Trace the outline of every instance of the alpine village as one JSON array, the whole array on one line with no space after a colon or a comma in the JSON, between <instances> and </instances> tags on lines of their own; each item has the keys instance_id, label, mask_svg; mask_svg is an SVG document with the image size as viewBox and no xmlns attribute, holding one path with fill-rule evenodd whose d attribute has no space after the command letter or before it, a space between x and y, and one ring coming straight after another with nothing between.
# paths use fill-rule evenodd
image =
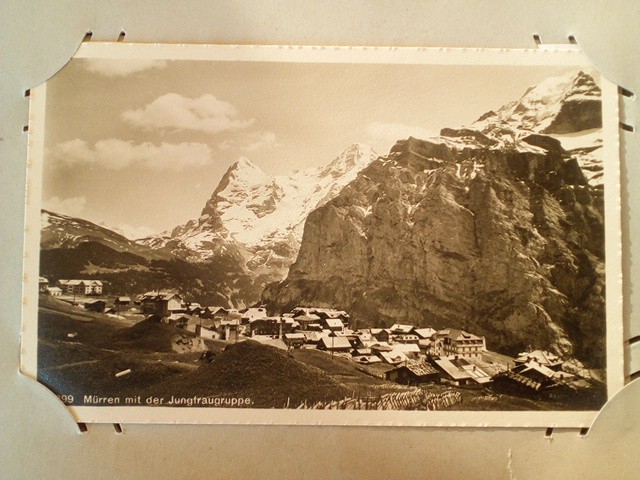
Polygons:
<instances>
[{"instance_id":1,"label":"alpine village","mask_svg":"<svg viewBox=\"0 0 640 480\"><path fill-rule=\"evenodd\" d=\"M39 285L38 378L68 404L90 406L117 405L315 409L407 410L596 410L606 401L602 149L599 87L589 75L578 72L552 79L528 90L520 99L488 113L463 129L444 128L436 138L399 140L387 155L379 155L363 144L353 144L324 167L293 173L288 177L269 177L245 158L230 167L198 218L167 232L135 241L89 221L43 210Z\"/></svg>"}]
</instances>

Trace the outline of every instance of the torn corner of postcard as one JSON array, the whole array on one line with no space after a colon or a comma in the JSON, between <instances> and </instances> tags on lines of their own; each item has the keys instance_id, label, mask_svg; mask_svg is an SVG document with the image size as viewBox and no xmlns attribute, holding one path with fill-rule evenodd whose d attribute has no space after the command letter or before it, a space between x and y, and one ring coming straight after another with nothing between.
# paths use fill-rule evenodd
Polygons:
<instances>
[{"instance_id":1,"label":"torn corner of postcard","mask_svg":"<svg viewBox=\"0 0 640 480\"><path fill-rule=\"evenodd\" d=\"M623 386L619 190L617 89L594 69L579 50L352 49L348 48L85 44L57 75L31 91L27 226L26 249L22 371L52 389L81 422L251 423L352 425L589 426L599 409Z\"/></svg>"}]
</instances>

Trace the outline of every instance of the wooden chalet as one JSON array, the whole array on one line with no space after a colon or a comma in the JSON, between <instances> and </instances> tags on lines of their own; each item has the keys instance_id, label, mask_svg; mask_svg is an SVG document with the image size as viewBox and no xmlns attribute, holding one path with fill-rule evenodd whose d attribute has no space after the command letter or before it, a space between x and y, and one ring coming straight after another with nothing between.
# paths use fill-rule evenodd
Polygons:
<instances>
[{"instance_id":1,"label":"wooden chalet","mask_svg":"<svg viewBox=\"0 0 640 480\"><path fill-rule=\"evenodd\" d=\"M106 301L102 300L92 300L84 302L84 308L87 310L96 312L101 313L105 313L106 305Z\"/></svg>"},{"instance_id":2,"label":"wooden chalet","mask_svg":"<svg viewBox=\"0 0 640 480\"><path fill-rule=\"evenodd\" d=\"M163 316L168 316L177 313L184 313L185 309L183 303L183 298L179 294L171 292L158 292L154 291L145 293L141 300L141 310L143 314L147 314Z\"/></svg>"},{"instance_id":3,"label":"wooden chalet","mask_svg":"<svg viewBox=\"0 0 640 480\"><path fill-rule=\"evenodd\" d=\"M344 337L336 336L326 336L321 338L317 346L319 350L329 351L336 352L349 352L352 350L352 346L348 339Z\"/></svg>"},{"instance_id":4,"label":"wooden chalet","mask_svg":"<svg viewBox=\"0 0 640 480\"><path fill-rule=\"evenodd\" d=\"M305 343L306 339L305 335L302 333L285 333L283 339L285 343L289 348L293 348L297 349L302 347Z\"/></svg>"},{"instance_id":5,"label":"wooden chalet","mask_svg":"<svg viewBox=\"0 0 640 480\"><path fill-rule=\"evenodd\" d=\"M119 296L121 297L117 297L115 301L115 305L119 307L128 307L131 303L131 298L127 296Z\"/></svg>"},{"instance_id":6,"label":"wooden chalet","mask_svg":"<svg viewBox=\"0 0 640 480\"><path fill-rule=\"evenodd\" d=\"M431 363L441 374L441 379L443 382L458 386L468 385L477 386L486 384L491 382L491 376L477 366L470 363L461 357L440 357L431 359Z\"/></svg>"},{"instance_id":7,"label":"wooden chalet","mask_svg":"<svg viewBox=\"0 0 640 480\"><path fill-rule=\"evenodd\" d=\"M427 383L434 383L438 382L440 376L437 370L432 366L424 362L412 361L408 361L397 368L389 371L385 375L387 380L406 385L417 385Z\"/></svg>"},{"instance_id":8,"label":"wooden chalet","mask_svg":"<svg viewBox=\"0 0 640 480\"><path fill-rule=\"evenodd\" d=\"M520 353L514 362L516 366L526 364L532 362L555 371L562 371L563 362L559 357L554 354L547 351L539 350L535 350L533 351Z\"/></svg>"}]
</instances>

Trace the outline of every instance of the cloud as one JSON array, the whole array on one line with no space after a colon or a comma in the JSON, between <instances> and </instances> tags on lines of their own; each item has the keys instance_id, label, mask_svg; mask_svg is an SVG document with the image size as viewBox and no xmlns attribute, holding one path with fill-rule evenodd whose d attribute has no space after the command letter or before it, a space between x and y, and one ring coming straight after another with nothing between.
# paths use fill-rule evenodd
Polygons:
<instances>
[{"instance_id":1,"label":"cloud","mask_svg":"<svg viewBox=\"0 0 640 480\"><path fill-rule=\"evenodd\" d=\"M396 123L392 123L372 122L367 127L367 131L370 137L369 143L377 150L381 152L388 152L397 140L406 139L411 136L416 138L423 139L439 135L439 131L433 131L422 127L412 126Z\"/></svg>"},{"instance_id":2,"label":"cloud","mask_svg":"<svg viewBox=\"0 0 640 480\"><path fill-rule=\"evenodd\" d=\"M132 74L151 69L163 69L168 63L164 60L142 59L109 59L97 58L95 59L85 59L85 67L87 71L109 77L123 77Z\"/></svg>"},{"instance_id":3,"label":"cloud","mask_svg":"<svg viewBox=\"0 0 640 480\"><path fill-rule=\"evenodd\" d=\"M226 150L237 148L244 151L250 152L267 149L278 148L282 145L277 142L276 135L270 131L261 131L259 132L253 132L243 136L239 139L232 139L219 143L219 149Z\"/></svg>"},{"instance_id":4,"label":"cloud","mask_svg":"<svg viewBox=\"0 0 640 480\"><path fill-rule=\"evenodd\" d=\"M57 196L54 196L43 202L44 209L57 213L76 217L82 214L87 202L86 196L72 197L62 199Z\"/></svg>"},{"instance_id":5,"label":"cloud","mask_svg":"<svg viewBox=\"0 0 640 480\"><path fill-rule=\"evenodd\" d=\"M134 126L148 130L159 129L170 129L199 131L207 133L219 133L224 131L241 129L246 128L253 124L254 119L241 120L238 109L226 101L221 100L209 93L193 99L174 93L168 93L157 98L142 108L123 112L120 117L125 121Z\"/></svg>"},{"instance_id":6,"label":"cloud","mask_svg":"<svg viewBox=\"0 0 640 480\"><path fill-rule=\"evenodd\" d=\"M119 170L130 167L139 166L155 170L171 170L178 171L190 167L200 167L212 163L211 148L207 145L202 143L186 142L178 144L162 143L158 145L147 142L136 144L132 142L113 138L98 141L92 146L83 140L77 139L57 144L51 152L54 159L70 166L82 164L96 165L113 170Z\"/></svg>"}]
</instances>

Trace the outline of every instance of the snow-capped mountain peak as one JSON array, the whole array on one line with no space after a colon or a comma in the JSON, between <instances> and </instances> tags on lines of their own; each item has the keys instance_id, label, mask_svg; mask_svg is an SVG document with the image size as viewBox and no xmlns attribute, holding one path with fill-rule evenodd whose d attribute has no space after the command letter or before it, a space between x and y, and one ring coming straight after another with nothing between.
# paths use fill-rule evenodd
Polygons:
<instances>
[{"instance_id":1,"label":"snow-capped mountain peak","mask_svg":"<svg viewBox=\"0 0 640 480\"><path fill-rule=\"evenodd\" d=\"M487 133L499 124L517 129L540 133L564 133L590 129L599 127L601 116L596 114L596 108L600 109L600 89L591 76L580 71L545 79L537 85L528 89L521 98L513 102L508 103L495 112L487 112L469 127ZM569 114L574 112L578 108L585 109L588 113L577 118L571 118L571 125L567 124Z\"/></svg>"},{"instance_id":2,"label":"snow-capped mountain peak","mask_svg":"<svg viewBox=\"0 0 640 480\"><path fill-rule=\"evenodd\" d=\"M241 158L229 168L203 209L200 217L174 229L170 236L154 237L143 241L157 249L171 242L178 242L180 251L190 259L206 260L216 254L219 249L233 246L247 252L247 267L252 270L268 266L275 273L289 266L295 258L301 240L304 223L309 213L337 195L343 187L355 179L358 173L379 156L370 147L363 144L352 144L325 166L314 167L285 175L269 176L247 158Z\"/></svg>"}]
</instances>

